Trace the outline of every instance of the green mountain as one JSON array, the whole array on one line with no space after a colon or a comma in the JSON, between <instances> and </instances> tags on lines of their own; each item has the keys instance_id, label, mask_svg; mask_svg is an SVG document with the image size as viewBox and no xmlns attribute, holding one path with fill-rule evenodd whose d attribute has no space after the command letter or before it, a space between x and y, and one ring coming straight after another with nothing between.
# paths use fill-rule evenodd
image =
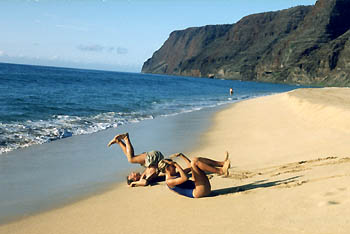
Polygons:
<instances>
[{"instance_id":1,"label":"green mountain","mask_svg":"<svg viewBox=\"0 0 350 234\"><path fill-rule=\"evenodd\" d=\"M246 16L235 24L219 25L210 25L202 27L195 27L172 32L161 48L154 53L152 57L145 62L141 72L201 77L212 77L219 78L269 82L341 86L350 86L350 0L318 0L314 6L300 6L274 12L268 12Z\"/></svg>"}]
</instances>

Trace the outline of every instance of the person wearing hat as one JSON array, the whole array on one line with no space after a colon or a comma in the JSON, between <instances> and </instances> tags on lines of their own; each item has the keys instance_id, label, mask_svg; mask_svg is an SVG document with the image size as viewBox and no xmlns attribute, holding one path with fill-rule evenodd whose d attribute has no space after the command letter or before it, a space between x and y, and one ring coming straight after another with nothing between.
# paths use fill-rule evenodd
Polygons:
<instances>
[{"instance_id":1,"label":"person wearing hat","mask_svg":"<svg viewBox=\"0 0 350 234\"><path fill-rule=\"evenodd\" d=\"M159 173L158 166L159 161L164 158L163 154L159 151L154 151L146 152L136 155L134 153L134 149L131 143L128 132L126 133L117 135L108 143L108 147L114 144L118 144L121 148L130 163L140 164L140 165L145 167L144 173L135 172L131 172L127 177L127 181L128 185L132 187L139 186L146 186L153 180L157 177Z\"/></svg>"},{"instance_id":2,"label":"person wearing hat","mask_svg":"<svg viewBox=\"0 0 350 234\"><path fill-rule=\"evenodd\" d=\"M206 172L216 173L216 174L228 176L229 173L228 170L230 167L230 162L228 152L226 152L226 157L224 161L216 161L208 158L198 157L193 158L191 162L184 154L180 153L176 155L181 157L185 161L187 165L190 169L192 173L193 180L189 180L187 174L183 168L178 164L170 159L164 159L159 162L158 165L159 170L166 174L166 183L169 189L181 195L191 198L198 198L202 197L207 196L211 193L211 186L208 178L205 173Z\"/></svg>"}]
</instances>

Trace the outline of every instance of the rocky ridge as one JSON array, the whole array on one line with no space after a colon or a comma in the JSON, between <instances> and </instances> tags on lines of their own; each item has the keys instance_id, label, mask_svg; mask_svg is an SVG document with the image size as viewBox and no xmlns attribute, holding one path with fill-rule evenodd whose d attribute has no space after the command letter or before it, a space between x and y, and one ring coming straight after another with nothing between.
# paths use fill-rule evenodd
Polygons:
<instances>
[{"instance_id":1,"label":"rocky ridge","mask_svg":"<svg viewBox=\"0 0 350 234\"><path fill-rule=\"evenodd\" d=\"M210 25L202 27L195 27L172 32L161 48L154 53L152 57L145 62L142 68L142 72L151 73L201 77L209 77L269 82L315 85L342 86L350 86L350 0L318 0L314 6L299 6L284 10L250 15L243 18L235 24L217 25Z\"/></svg>"}]
</instances>

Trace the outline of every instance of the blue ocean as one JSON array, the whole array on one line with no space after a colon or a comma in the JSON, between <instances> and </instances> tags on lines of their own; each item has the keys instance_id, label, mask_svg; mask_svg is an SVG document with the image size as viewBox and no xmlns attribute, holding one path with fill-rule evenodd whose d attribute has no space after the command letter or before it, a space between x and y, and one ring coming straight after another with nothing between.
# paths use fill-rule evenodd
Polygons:
<instances>
[{"instance_id":1,"label":"blue ocean","mask_svg":"<svg viewBox=\"0 0 350 234\"><path fill-rule=\"evenodd\" d=\"M268 95L295 89L295 86L262 83L225 80L158 75L63 68L38 66L8 64L0 63L0 154L5 154L16 149L49 142L77 135L90 134L119 126L164 116L169 116L217 106L259 96ZM229 95L229 88L234 89L234 96Z\"/></svg>"}]
</instances>

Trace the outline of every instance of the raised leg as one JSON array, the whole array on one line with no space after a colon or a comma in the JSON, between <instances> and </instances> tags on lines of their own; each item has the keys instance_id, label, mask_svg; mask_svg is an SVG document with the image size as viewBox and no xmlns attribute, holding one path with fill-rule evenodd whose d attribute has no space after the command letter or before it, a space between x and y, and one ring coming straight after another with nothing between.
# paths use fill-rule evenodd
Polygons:
<instances>
[{"instance_id":1,"label":"raised leg","mask_svg":"<svg viewBox=\"0 0 350 234\"><path fill-rule=\"evenodd\" d=\"M199 161L212 167L223 167L223 166L225 162L226 161L217 161L207 158L199 157L198 159Z\"/></svg>"},{"instance_id":2,"label":"raised leg","mask_svg":"<svg viewBox=\"0 0 350 234\"><path fill-rule=\"evenodd\" d=\"M124 140L126 147L124 148L126 148L124 152L126 155L129 161L130 161L129 159L134 157L135 156L134 154L134 150L133 145L132 145L130 140L129 135L127 132L123 137L122 139Z\"/></svg>"},{"instance_id":3,"label":"raised leg","mask_svg":"<svg viewBox=\"0 0 350 234\"><path fill-rule=\"evenodd\" d=\"M220 162L216 161L206 158L199 157L195 157L192 161L195 165L201 169L202 171L207 172L215 173L221 175L223 174L222 167L224 162Z\"/></svg>"},{"instance_id":4,"label":"raised leg","mask_svg":"<svg viewBox=\"0 0 350 234\"><path fill-rule=\"evenodd\" d=\"M123 134L121 134L116 136L111 142L114 140L115 142L111 144L117 143L121 148L127 158L130 163L138 163L142 165L145 163L146 153L144 153L137 155L134 154L134 149L129 137L129 134L127 133Z\"/></svg>"},{"instance_id":5,"label":"raised leg","mask_svg":"<svg viewBox=\"0 0 350 234\"><path fill-rule=\"evenodd\" d=\"M211 191L211 186L209 181L206 175L198 166L198 162L197 159L199 158L194 158L191 163L191 167L192 175L194 180L195 186L195 188L193 192L193 196L196 198L197 198L209 195Z\"/></svg>"},{"instance_id":6,"label":"raised leg","mask_svg":"<svg viewBox=\"0 0 350 234\"><path fill-rule=\"evenodd\" d=\"M120 147L126 156L127 154L128 156L128 151L126 145L123 141L119 140L118 142L117 140L117 143ZM130 150L129 151L130 153Z\"/></svg>"},{"instance_id":7,"label":"raised leg","mask_svg":"<svg viewBox=\"0 0 350 234\"><path fill-rule=\"evenodd\" d=\"M201 158L203 157L197 158L198 162L198 166L204 171L209 172L216 173L220 175L223 175L228 176L229 173L228 170L230 167L229 153L227 151L226 153L225 160L223 161L217 161L207 158Z\"/></svg>"},{"instance_id":8,"label":"raised leg","mask_svg":"<svg viewBox=\"0 0 350 234\"><path fill-rule=\"evenodd\" d=\"M194 179L195 187L194 191L193 192L194 197L198 198L201 197L209 195L211 191L211 186L208 178L205 173L205 172L209 172L216 173L220 175L228 175L228 169L230 165L230 161L228 157L228 153L226 153L225 161L216 161L211 159L205 158L200 158L196 157L192 159L191 165L192 175Z\"/></svg>"}]
</instances>

